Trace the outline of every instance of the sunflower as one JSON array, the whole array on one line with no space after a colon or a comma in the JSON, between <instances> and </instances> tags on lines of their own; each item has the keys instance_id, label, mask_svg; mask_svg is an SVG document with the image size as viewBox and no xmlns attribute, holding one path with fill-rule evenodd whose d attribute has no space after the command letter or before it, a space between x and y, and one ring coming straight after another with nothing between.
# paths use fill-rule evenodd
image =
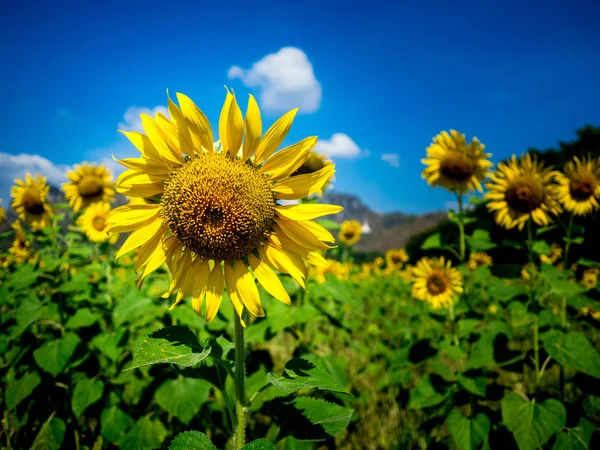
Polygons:
<instances>
[{"instance_id":1,"label":"sunflower","mask_svg":"<svg viewBox=\"0 0 600 450\"><path fill-rule=\"evenodd\" d=\"M444 257L434 258L429 258L425 257L418 261L416 265L413 269L413 280L412 295L419 300L425 301L430 304L433 309L437 309L450 307L455 301L459 294L463 293L462 280L462 274L456 269L451 267L451 261L446 261Z\"/></svg>"},{"instance_id":2,"label":"sunflower","mask_svg":"<svg viewBox=\"0 0 600 450\"><path fill-rule=\"evenodd\" d=\"M328 266L320 251L330 248L335 239L326 229L311 219L340 212L342 208L334 205L312 204L279 205L279 200L297 200L318 192L335 171L332 164L312 174L291 176L302 164L317 142L317 137L309 137L275 153L290 129L297 109L288 112L275 122L263 136L260 112L255 100L250 96L245 120L234 95L228 91L219 122L220 147L215 149L209 120L187 96L178 93L179 107L168 98L169 118L159 113L154 119L146 115L141 116L145 133L123 132L141 152L141 157L119 160L128 169L118 177L116 191L129 197L156 199L157 204L129 204L112 210L108 220L108 231L119 232L133 231L117 254L117 258L141 246L134 269L141 271L138 287L146 276L166 263L173 279L165 297L178 291L173 307L184 297L191 293L193 310L201 315L203 301L206 297L206 321L212 320L218 312L225 288L240 319L244 308L256 316L264 316L255 279L275 298L289 305L290 299L275 271L287 273L304 288L307 275L306 263Z\"/></svg>"},{"instance_id":3,"label":"sunflower","mask_svg":"<svg viewBox=\"0 0 600 450\"><path fill-rule=\"evenodd\" d=\"M489 191L484 196L490 200L487 204L488 209L494 213L496 222L507 229L517 228L522 230L530 217L541 227L550 224L552 214L556 215L560 213L561 209L557 199L557 187L553 182L557 173L549 168L545 168L543 163L537 161L536 157L526 153L518 161L515 154L508 163L500 163L495 173L490 176L492 182L485 185Z\"/></svg>"},{"instance_id":4,"label":"sunflower","mask_svg":"<svg viewBox=\"0 0 600 450\"><path fill-rule=\"evenodd\" d=\"M385 255L386 261L388 267L397 268L401 267L404 263L408 262L409 258L408 254L404 248L398 249L391 249L387 251Z\"/></svg>"},{"instance_id":5,"label":"sunflower","mask_svg":"<svg viewBox=\"0 0 600 450\"><path fill-rule=\"evenodd\" d=\"M475 252L471 254L467 263L467 268L471 271L475 271L478 267L483 266L491 266L493 263L492 257L484 252Z\"/></svg>"},{"instance_id":6,"label":"sunflower","mask_svg":"<svg viewBox=\"0 0 600 450\"><path fill-rule=\"evenodd\" d=\"M332 160L326 159L326 155L320 155L315 151L311 151L306 159L303 163L291 176L315 173L324 168L333 164ZM330 185L334 178L333 173L330 178L326 181L322 188L317 193L320 198L325 191Z\"/></svg>"},{"instance_id":7,"label":"sunflower","mask_svg":"<svg viewBox=\"0 0 600 450\"><path fill-rule=\"evenodd\" d=\"M1 206L0 207L0 226L4 224L6 222L7 218L7 214L5 209ZM2 202L1 198L0 200L0 204Z\"/></svg>"},{"instance_id":8,"label":"sunflower","mask_svg":"<svg viewBox=\"0 0 600 450\"><path fill-rule=\"evenodd\" d=\"M581 280L581 284L588 289L592 289L596 287L598 280L598 276L600 272L597 268L590 268L592 269L587 269L583 272Z\"/></svg>"},{"instance_id":9,"label":"sunflower","mask_svg":"<svg viewBox=\"0 0 600 450\"><path fill-rule=\"evenodd\" d=\"M557 175L558 189L558 197L565 210L577 216L583 216L588 214L599 208L600 192L600 158L586 157L581 158L575 157L564 166L564 174L560 173Z\"/></svg>"},{"instance_id":10,"label":"sunflower","mask_svg":"<svg viewBox=\"0 0 600 450\"><path fill-rule=\"evenodd\" d=\"M113 184L110 173L103 165L98 165L83 163L84 164L74 166L74 170L69 172L66 176L70 181L62 185L66 198L69 202L69 205L76 213L92 204L100 202L111 203L114 199L115 192L113 188Z\"/></svg>"},{"instance_id":11,"label":"sunflower","mask_svg":"<svg viewBox=\"0 0 600 450\"><path fill-rule=\"evenodd\" d=\"M488 159L492 155L483 151L485 147L477 138L473 138L471 142L467 144L465 135L451 129L449 135L445 130L433 138L433 142L427 149L427 157L420 162L428 166L423 170L422 177L432 186L440 186L452 192L463 193L476 190L482 191L481 182L488 176L488 168L493 165Z\"/></svg>"},{"instance_id":12,"label":"sunflower","mask_svg":"<svg viewBox=\"0 0 600 450\"><path fill-rule=\"evenodd\" d=\"M492 304L488 306L488 312L492 315L496 315L498 310L498 309L497 305L493 304Z\"/></svg>"},{"instance_id":13,"label":"sunflower","mask_svg":"<svg viewBox=\"0 0 600 450\"><path fill-rule=\"evenodd\" d=\"M319 284L323 284L326 280L326 276L328 273L333 275L339 280L347 280L349 276L350 272L350 267L346 264L344 264L338 261L334 260L327 259L328 267L321 266L317 266L313 267L311 271L313 275L313 277Z\"/></svg>"},{"instance_id":14,"label":"sunflower","mask_svg":"<svg viewBox=\"0 0 600 450\"><path fill-rule=\"evenodd\" d=\"M562 256L563 252L562 248L557 244L556 243L552 243L550 253L547 255L544 254L540 255L540 261L543 263L549 264L553 264Z\"/></svg>"},{"instance_id":15,"label":"sunflower","mask_svg":"<svg viewBox=\"0 0 600 450\"><path fill-rule=\"evenodd\" d=\"M11 246L8 251L12 256L14 260L17 264L21 264L27 261L31 257L32 253L32 245L26 235L21 223L18 220L11 225L11 226L15 234L15 238Z\"/></svg>"},{"instance_id":16,"label":"sunflower","mask_svg":"<svg viewBox=\"0 0 600 450\"><path fill-rule=\"evenodd\" d=\"M77 220L77 225L82 228L87 237L90 241L99 243L109 241L114 244L118 239L118 233L108 233L106 221L110 211L110 204L106 203L95 203L88 206L83 213Z\"/></svg>"},{"instance_id":17,"label":"sunflower","mask_svg":"<svg viewBox=\"0 0 600 450\"><path fill-rule=\"evenodd\" d=\"M348 221L344 221L341 225L340 230L338 236L338 240L342 243L349 246L353 245L360 240L362 233L362 227L360 222L355 220Z\"/></svg>"},{"instance_id":18,"label":"sunflower","mask_svg":"<svg viewBox=\"0 0 600 450\"><path fill-rule=\"evenodd\" d=\"M538 272L538 270L536 266L531 264L532 263L526 263L522 268L520 273L521 275L521 280L526 282L532 279L532 277L536 275Z\"/></svg>"},{"instance_id":19,"label":"sunflower","mask_svg":"<svg viewBox=\"0 0 600 450\"><path fill-rule=\"evenodd\" d=\"M46 178L38 174L34 177L27 173L24 181L19 179L15 179L16 186L12 186L11 191L11 195L13 198L12 206L18 214L20 219L30 225L33 231L37 231L49 226L52 222L52 210L47 201L47 196L49 192L50 188L46 183Z\"/></svg>"}]
</instances>

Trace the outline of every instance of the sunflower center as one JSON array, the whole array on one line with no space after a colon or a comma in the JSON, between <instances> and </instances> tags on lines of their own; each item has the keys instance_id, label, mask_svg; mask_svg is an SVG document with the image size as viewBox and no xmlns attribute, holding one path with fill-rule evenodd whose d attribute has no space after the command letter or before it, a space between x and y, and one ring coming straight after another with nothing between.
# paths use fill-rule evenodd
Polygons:
<instances>
[{"instance_id":1,"label":"sunflower center","mask_svg":"<svg viewBox=\"0 0 600 450\"><path fill-rule=\"evenodd\" d=\"M512 209L522 213L529 213L540 207L544 199L544 193L543 186L535 180L528 178L517 178L506 191L505 196L506 201Z\"/></svg>"},{"instance_id":2,"label":"sunflower center","mask_svg":"<svg viewBox=\"0 0 600 450\"><path fill-rule=\"evenodd\" d=\"M447 154L440 164L440 173L447 178L456 181L465 181L471 178L475 173L476 169L474 163L465 155L456 151L452 151Z\"/></svg>"},{"instance_id":3,"label":"sunflower center","mask_svg":"<svg viewBox=\"0 0 600 450\"><path fill-rule=\"evenodd\" d=\"M397 255L393 255L391 258L391 259L394 264L398 264L402 262L402 259Z\"/></svg>"},{"instance_id":4,"label":"sunflower center","mask_svg":"<svg viewBox=\"0 0 600 450\"><path fill-rule=\"evenodd\" d=\"M596 186L596 181L593 177L588 175L576 178L571 180L570 185L570 194L573 199L583 201L589 199L594 193Z\"/></svg>"},{"instance_id":5,"label":"sunflower center","mask_svg":"<svg viewBox=\"0 0 600 450\"><path fill-rule=\"evenodd\" d=\"M354 238L356 233L353 231L345 231L343 234L345 238L345 239L350 240Z\"/></svg>"},{"instance_id":6,"label":"sunflower center","mask_svg":"<svg viewBox=\"0 0 600 450\"><path fill-rule=\"evenodd\" d=\"M443 293L447 290L448 284L446 278L439 274L434 273L428 277L427 282L427 289L430 294L434 295L438 295Z\"/></svg>"},{"instance_id":7,"label":"sunflower center","mask_svg":"<svg viewBox=\"0 0 600 450\"><path fill-rule=\"evenodd\" d=\"M103 192L103 185L97 177L90 175L86 175L82 177L77 186L80 195L84 198L91 198L95 197L99 195Z\"/></svg>"},{"instance_id":8,"label":"sunflower center","mask_svg":"<svg viewBox=\"0 0 600 450\"><path fill-rule=\"evenodd\" d=\"M44 207L44 203L41 199L40 196L33 192L28 191L24 195L22 201L23 207L27 213L34 215L42 215L45 211Z\"/></svg>"},{"instance_id":9,"label":"sunflower center","mask_svg":"<svg viewBox=\"0 0 600 450\"><path fill-rule=\"evenodd\" d=\"M269 186L265 179L251 167L238 160L231 160L219 154L206 154L190 160L184 165L173 172L166 184L162 200L162 217L171 231L180 243L206 259L223 260L239 259L258 247L268 235L275 221L275 202Z\"/></svg>"},{"instance_id":10,"label":"sunflower center","mask_svg":"<svg viewBox=\"0 0 600 450\"><path fill-rule=\"evenodd\" d=\"M105 218L100 216L97 216L93 218L92 222L92 226L98 231L103 231L105 227Z\"/></svg>"}]
</instances>

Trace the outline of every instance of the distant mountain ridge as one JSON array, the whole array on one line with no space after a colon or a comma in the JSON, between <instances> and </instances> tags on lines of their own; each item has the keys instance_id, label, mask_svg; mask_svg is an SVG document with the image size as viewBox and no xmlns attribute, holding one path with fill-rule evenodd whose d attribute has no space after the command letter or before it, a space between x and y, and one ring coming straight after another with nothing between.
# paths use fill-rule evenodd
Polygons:
<instances>
[{"instance_id":1,"label":"distant mountain ridge","mask_svg":"<svg viewBox=\"0 0 600 450\"><path fill-rule=\"evenodd\" d=\"M344 207L344 211L328 218L340 223L346 220L357 220L370 231L364 234L359 242L355 246L357 250L365 252L384 252L390 249L404 247L411 237L430 230L447 219L447 213L440 211L422 214L408 214L400 212L378 213L372 210L355 195L332 191L328 191L319 202L323 203L334 204Z\"/></svg>"}]
</instances>

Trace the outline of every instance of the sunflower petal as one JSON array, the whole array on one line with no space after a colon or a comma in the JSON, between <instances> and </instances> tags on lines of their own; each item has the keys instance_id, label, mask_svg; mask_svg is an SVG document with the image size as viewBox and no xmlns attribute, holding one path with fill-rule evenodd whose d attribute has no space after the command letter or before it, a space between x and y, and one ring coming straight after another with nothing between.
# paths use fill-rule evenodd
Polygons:
<instances>
[{"instance_id":1,"label":"sunflower petal","mask_svg":"<svg viewBox=\"0 0 600 450\"><path fill-rule=\"evenodd\" d=\"M228 295L231 302L244 327L245 325L244 321L240 318L242 318L243 308L243 304L239 297L237 290L236 283L236 278L234 269L230 262L225 262L224 266L225 278L225 282Z\"/></svg>"},{"instance_id":2,"label":"sunflower petal","mask_svg":"<svg viewBox=\"0 0 600 450\"><path fill-rule=\"evenodd\" d=\"M328 165L313 173L294 176L283 180L274 185L271 189L275 192L278 199L294 200L308 197L313 194L320 191L336 170L334 165Z\"/></svg>"},{"instance_id":3,"label":"sunflower petal","mask_svg":"<svg viewBox=\"0 0 600 450\"><path fill-rule=\"evenodd\" d=\"M267 263L272 267L282 272L289 274L299 285L305 289L304 279L306 278L305 273L305 268L304 264L300 264L297 260L292 259L283 249L280 249L270 243L268 243L258 249L261 259Z\"/></svg>"},{"instance_id":4,"label":"sunflower petal","mask_svg":"<svg viewBox=\"0 0 600 450\"><path fill-rule=\"evenodd\" d=\"M256 158L254 164L258 165L271 156L274 152L281 144L287 135L290 129L298 109L296 108L283 115L269 128L259 143L256 153Z\"/></svg>"},{"instance_id":5,"label":"sunflower petal","mask_svg":"<svg viewBox=\"0 0 600 450\"><path fill-rule=\"evenodd\" d=\"M253 272L257 279L266 291L278 300L286 304L291 304L291 300L287 292L276 274L268 265L256 257L251 253L249 256L249 261Z\"/></svg>"},{"instance_id":6,"label":"sunflower petal","mask_svg":"<svg viewBox=\"0 0 600 450\"><path fill-rule=\"evenodd\" d=\"M213 154L213 135L210 123L206 116L195 104L190 98L185 95L180 93L176 93L177 98L183 115L186 119L189 131L192 137L196 140L198 144L208 152Z\"/></svg>"},{"instance_id":7,"label":"sunflower petal","mask_svg":"<svg viewBox=\"0 0 600 450\"><path fill-rule=\"evenodd\" d=\"M244 162L253 155L258 147L262 133L262 123L260 111L256 101L252 95L249 95L248 104L244 124L243 162Z\"/></svg>"},{"instance_id":8,"label":"sunflower petal","mask_svg":"<svg viewBox=\"0 0 600 450\"><path fill-rule=\"evenodd\" d=\"M257 317L264 317L265 314L260 301L260 296L252 273L248 269L245 263L241 260L237 260L234 269L236 281L236 290L242 302L248 311Z\"/></svg>"},{"instance_id":9,"label":"sunflower petal","mask_svg":"<svg viewBox=\"0 0 600 450\"><path fill-rule=\"evenodd\" d=\"M151 223L133 232L126 240L115 256L115 260L119 258L134 249L139 247L152 238L155 234L164 232L163 226L163 224L159 221L152 221Z\"/></svg>"},{"instance_id":10,"label":"sunflower petal","mask_svg":"<svg viewBox=\"0 0 600 450\"><path fill-rule=\"evenodd\" d=\"M181 165L185 163L185 161L179 152L169 146L161 130L156 121L146 114L141 114L142 125L148 137L162 158L176 165Z\"/></svg>"},{"instance_id":11,"label":"sunflower petal","mask_svg":"<svg viewBox=\"0 0 600 450\"><path fill-rule=\"evenodd\" d=\"M241 148L244 129L244 123L242 113L237 103L235 95L233 93L228 113L227 122L227 135L228 153L230 157L235 158Z\"/></svg>"},{"instance_id":12,"label":"sunflower petal","mask_svg":"<svg viewBox=\"0 0 600 450\"><path fill-rule=\"evenodd\" d=\"M281 150L268 159L265 163L259 170L260 173L266 174L270 174L270 180L275 181L285 178L290 175L302 165L316 144L317 140L316 136L306 138L299 142Z\"/></svg>"},{"instance_id":13,"label":"sunflower petal","mask_svg":"<svg viewBox=\"0 0 600 450\"><path fill-rule=\"evenodd\" d=\"M119 232L132 231L153 221L160 215L161 205L134 205L132 206L126 205L115 209L109 213L106 223L108 226L107 231L114 232Z\"/></svg>"},{"instance_id":14,"label":"sunflower petal","mask_svg":"<svg viewBox=\"0 0 600 450\"><path fill-rule=\"evenodd\" d=\"M228 126L229 112L233 98L232 94L227 90L226 98L221 111L219 121L219 136L221 144L222 150L226 155L229 151L228 134Z\"/></svg>"},{"instance_id":15,"label":"sunflower petal","mask_svg":"<svg viewBox=\"0 0 600 450\"><path fill-rule=\"evenodd\" d=\"M207 282L206 303L206 321L209 322L215 317L219 309L222 300L224 287L224 281L223 270L219 261L215 261L215 265L211 272Z\"/></svg>"},{"instance_id":16,"label":"sunflower petal","mask_svg":"<svg viewBox=\"0 0 600 450\"><path fill-rule=\"evenodd\" d=\"M206 293L206 288L209 276L210 276L210 269L208 261L204 260L200 261L197 258L197 267L196 274L194 280L192 295L192 307L196 314L201 315L201 311L203 299Z\"/></svg>"},{"instance_id":17,"label":"sunflower petal","mask_svg":"<svg viewBox=\"0 0 600 450\"><path fill-rule=\"evenodd\" d=\"M136 132L130 132L119 130L119 132L125 135L130 141L141 153L145 157L152 160L157 161L163 161L163 159L158 151L154 146L148 137L142 133Z\"/></svg>"},{"instance_id":18,"label":"sunflower petal","mask_svg":"<svg viewBox=\"0 0 600 450\"><path fill-rule=\"evenodd\" d=\"M325 215L336 214L343 211L343 207L335 205L321 204L313 203L315 204L280 205L275 208L280 217L291 220L297 220L302 221L311 220Z\"/></svg>"},{"instance_id":19,"label":"sunflower petal","mask_svg":"<svg viewBox=\"0 0 600 450\"><path fill-rule=\"evenodd\" d=\"M293 241L308 249L317 250L326 250L332 248L331 246L322 242L308 229L302 225L302 222L280 220L274 227L277 232L281 232L288 236Z\"/></svg>"}]
</instances>

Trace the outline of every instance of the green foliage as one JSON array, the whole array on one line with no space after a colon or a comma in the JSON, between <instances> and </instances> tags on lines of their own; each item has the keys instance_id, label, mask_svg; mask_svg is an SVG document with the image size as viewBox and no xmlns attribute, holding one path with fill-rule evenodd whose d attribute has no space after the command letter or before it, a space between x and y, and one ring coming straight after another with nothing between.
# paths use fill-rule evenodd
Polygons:
<instances>
[{"instance_id":1,"label":"green foliage","mask_svg":"<svg viewBox=\"0 0 600 450\"><path fill-rule=\"evenodd\" d=\"M49 421L43 424L31 447L32 450L58 450L60 449L65 435L66 425L62 419L53 416Z\"/></svg>"},{"instance_id":2,"label":"green foliage","mask_svg":"<svg viewBox=\"0 0 600 450\"><path fill-rule=\"evenodd\" d=\"M474 418L467 418L457 411L453 411L447 418L446 423L453 439L461 450L475 450L479 449L481 444L487 439L491 427L491 423L488 417L482 413L477 414Z\"/></svg>"}]
</instances>

